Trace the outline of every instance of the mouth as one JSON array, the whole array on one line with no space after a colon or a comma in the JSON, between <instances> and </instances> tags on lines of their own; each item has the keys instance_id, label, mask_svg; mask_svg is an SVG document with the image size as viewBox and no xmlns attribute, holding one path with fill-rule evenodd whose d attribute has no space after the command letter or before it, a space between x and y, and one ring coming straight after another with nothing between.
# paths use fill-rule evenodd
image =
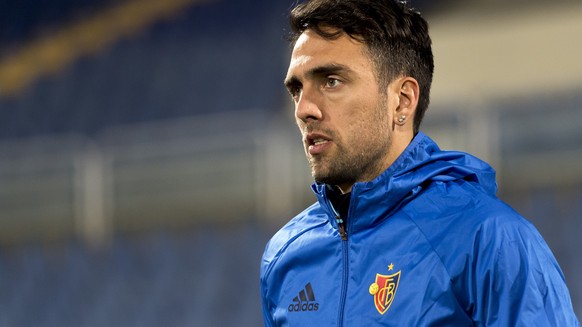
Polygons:
<instances>
[{"instance_id":1,"label":"mouth","mask_svg":"<svg viewBox=\"0 0 582 327\"><path fill-rule=\"evenodd\" d=\"M320 138L318 139L310 140L310 145L315 145L315 146L323 144L327 142L328 142L328 140Z\"/></svg>"},{"instance_id":2,"label":"mouth","mask_svg":"<svg viewBox=\"0 0 582 327\"><path fill-rule=\"evenodd\" d=\"M318 134L314 133L309 133L306 137L307 152L311 155L317 155L322 153L328 149L333 143L331 139L323 135Z\"/></svg>"}]
</instances>

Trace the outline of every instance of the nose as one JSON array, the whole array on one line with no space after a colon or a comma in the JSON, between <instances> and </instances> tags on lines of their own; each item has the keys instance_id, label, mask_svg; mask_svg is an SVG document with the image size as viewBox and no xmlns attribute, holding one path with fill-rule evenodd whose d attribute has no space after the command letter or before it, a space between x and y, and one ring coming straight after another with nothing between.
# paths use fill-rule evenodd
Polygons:
<instances>
[{"instance_id":1,"label":"nose","mask_svg":"<svg viewBox=\"0 0 582 327\"><path fill-rule=\"evenodd\" d=\"M316 92L310 91L308 89L304 88L301 93L299 98L295 104L295 115L297 119L306 122L310 120L321 120L322 118L321 104Z\"/></svg>"}]
</instances>

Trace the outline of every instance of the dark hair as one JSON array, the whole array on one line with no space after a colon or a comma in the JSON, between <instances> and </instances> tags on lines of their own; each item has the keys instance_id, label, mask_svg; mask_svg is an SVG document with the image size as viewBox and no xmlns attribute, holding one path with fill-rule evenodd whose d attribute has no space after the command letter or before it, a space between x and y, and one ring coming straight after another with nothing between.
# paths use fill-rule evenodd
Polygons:
<instances>
[{"instance_id":1,"label":"dark hair","mask_svg":"<svg viewBox=\"0 0 582 327\"><path fill-rule=\"evenodd\" d=\"M364 43L375 66L379 84L385 90L389 83L399 76L409 76L414 78L418 81L420 90L419 100L414 119L414 133L416 134L429 103L430 89L434 67L430 36L428 32L428 25L418 12L407 5L405 1L383 0L311 0L298 5L291 11L290 18L291 33L290 38L292 45L305 30L310 29L325 38L334 39L345 33L351 37Z\"/></svg>"}]
</instances>

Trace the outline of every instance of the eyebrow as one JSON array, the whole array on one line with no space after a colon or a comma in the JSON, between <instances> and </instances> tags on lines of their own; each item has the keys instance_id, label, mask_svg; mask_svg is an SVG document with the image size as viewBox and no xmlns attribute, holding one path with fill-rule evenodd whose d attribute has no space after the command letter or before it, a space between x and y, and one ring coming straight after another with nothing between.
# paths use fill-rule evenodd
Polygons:
<instances>
[{"instance_id":1,"label":"eyebrow","mask_svg":"<svg viewBox=\"0 0 582 327\"><path fill-rule=\"evenodd\" d=\"M317 66L307 71L306 75L308 79L312 79L318 77L323 77L334 74L343 73L349 73L353 71L347 66L340 64L329 64L327 65ZM302 84L299 78L295 75L285 78L284 85L289 89L298 85Z\"/></svg>"}]
</instances>

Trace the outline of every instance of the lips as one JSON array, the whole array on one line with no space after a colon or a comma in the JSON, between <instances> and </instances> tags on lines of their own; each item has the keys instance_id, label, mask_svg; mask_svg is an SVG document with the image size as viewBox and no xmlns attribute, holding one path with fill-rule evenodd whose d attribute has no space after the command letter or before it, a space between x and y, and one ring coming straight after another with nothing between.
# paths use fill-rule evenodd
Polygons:
<instances>
[{"instance_id":1,"label":"lips","mask_svg":"<svg viewBox=\"0 0 582 327\"><path fill-rule=\"evenodd\" d=\"M306 137L307 150L310 155L317 155L322 153L328 149L333 143L329 137L316 133L309 133Z\"/></svg>"}]
</instances>

